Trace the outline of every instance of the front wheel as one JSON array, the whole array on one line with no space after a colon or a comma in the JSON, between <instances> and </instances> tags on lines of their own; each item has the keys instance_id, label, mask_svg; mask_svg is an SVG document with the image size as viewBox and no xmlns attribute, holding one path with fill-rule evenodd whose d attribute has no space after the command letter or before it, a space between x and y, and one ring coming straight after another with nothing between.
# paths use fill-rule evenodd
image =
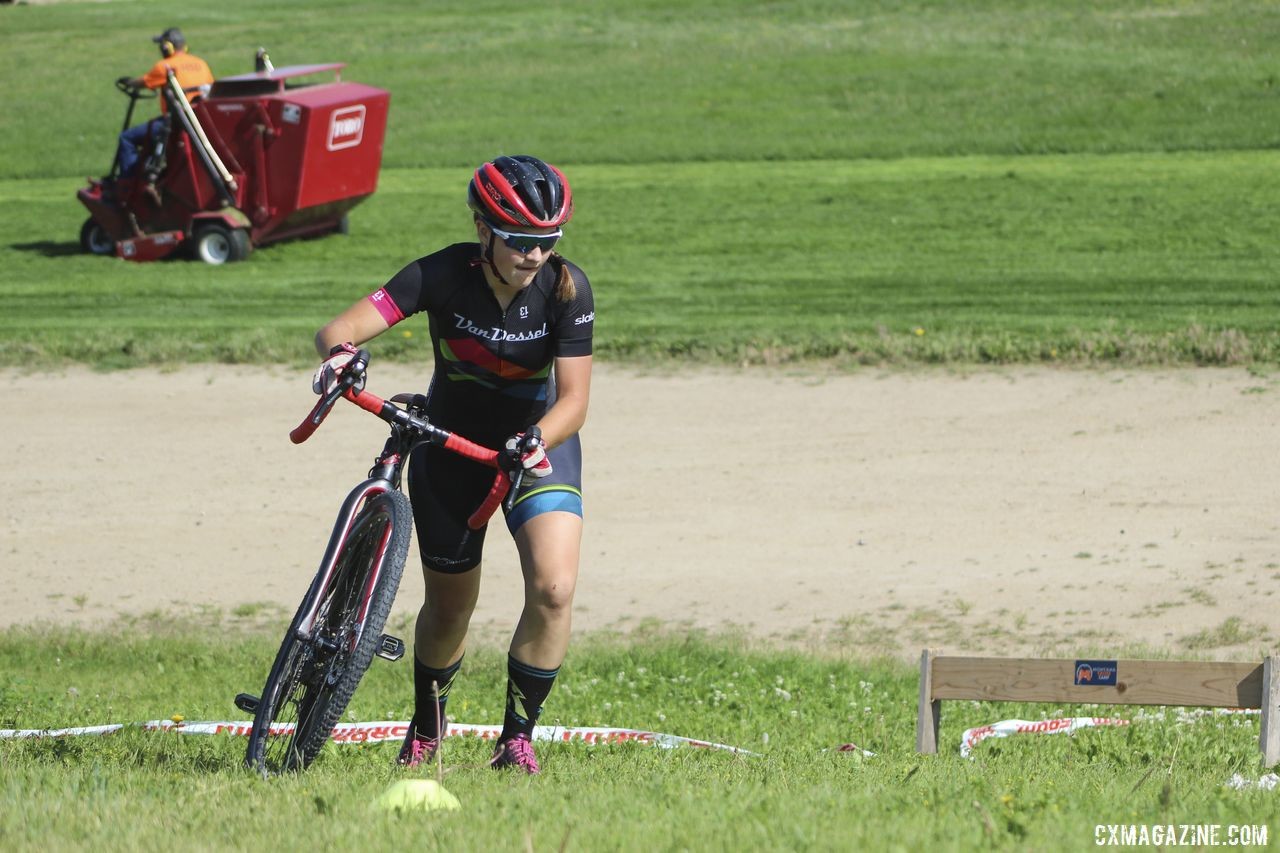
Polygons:
<instances>
[{"instance_id":1,"label":"front wheel","mask_svg":"<svg viewBox=\"0 0 1280 853\"><path fill-rule=\"evenodd\" d=\"M226 263L242 261L247 258L251 250L251 242L248 234L244 228L232 228L221 222L212 221L199 226L194 233L194 254L200 260L212 265L221 265Z\"/></svg>"},{"instance_id":2,"label":"front wheel","mask_svg":"<svg viewBox=\"0 0 1280 853\"><path fill-rule=\"evenodd\" d=\"M90 217L82 226L80 234L80 241L81 247L85 252L96 255L109 255L115 253L115 242L103 227Z\"/></svg>"},{"instance_id":3,"label":"front wheel","mask_svg":"<svg viewBox=\"0 0 1280 853\"><path fill-rule=\"evenodd\" d=\"M334 568L326 582L317 577L292 622L276 658L258 704L246 754L245 765L265 776L305 769L318 756L377 651L381 635L397 591L409 549L412 514L407 498L396 490L371 497L353 521L335 557ZM316 613L309 634L301 628L311 612Z\"/></svg>"}]
</instances>

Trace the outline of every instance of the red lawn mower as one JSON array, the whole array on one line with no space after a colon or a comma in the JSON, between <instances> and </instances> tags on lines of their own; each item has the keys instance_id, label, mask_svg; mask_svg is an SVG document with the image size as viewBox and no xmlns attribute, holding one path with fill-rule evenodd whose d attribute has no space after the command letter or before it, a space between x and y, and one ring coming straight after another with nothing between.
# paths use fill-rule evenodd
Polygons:
<instances>
[{"instance_id":1,"label":"red lawn mower","mask_svg":"<svg viewBox=\"0 0 1280 853\"><path fill-rule=\"evenodd\" d=\"M157 91L169 108L133 176L120 177L117 162L103 180L92 179L76 196L90 212L79 238L84 251L139 261L157 260L187 246L193 256L213 265L245 259L253 247L289 238L347 231L347 213L376 190L390 97L387 91L341 80L342 63L272 68L268 61L261 71L215 80L207 96L190 104L171 72L168 83ZM130 98L123 127L129 127L137 100L157 95L129 87L123 79L116 86ZM302 79L333 71L332 82L309 83Z\"/></svg>"}]
</instances>

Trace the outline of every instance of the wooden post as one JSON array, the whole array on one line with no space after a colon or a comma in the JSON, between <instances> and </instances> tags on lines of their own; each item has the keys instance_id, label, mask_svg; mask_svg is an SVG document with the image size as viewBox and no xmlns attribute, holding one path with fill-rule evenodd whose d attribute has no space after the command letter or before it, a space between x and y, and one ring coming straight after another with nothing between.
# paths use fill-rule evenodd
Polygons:
<instances>
[{"instance_id":1,"label":"wooden post","mask_svg":"<svg viewBox=\"0 0 1280 853\"><path fill-rule=\"evenodd\" d=\"M1263 675L1261 695L1261 722L1260 745L1263 756L1263 767L1272 767L1280 762L1280 660L1273 656L1267 656L1263 662Z\"/></svg>"},{"instance_id":2,"label":"wooden post","mask_svg":"<svg viewBox=\"0 0 1280 853\"><path fill-rule=\"evenodd\" d=\"M941 700L933 698L932 680L933 660L937 652L932 649L924 649L921 656L921 671L919 683L919 695L917 729L917 752L924 754L935 754L937 750L940 722Z\"/></svg>"}]
</instances>

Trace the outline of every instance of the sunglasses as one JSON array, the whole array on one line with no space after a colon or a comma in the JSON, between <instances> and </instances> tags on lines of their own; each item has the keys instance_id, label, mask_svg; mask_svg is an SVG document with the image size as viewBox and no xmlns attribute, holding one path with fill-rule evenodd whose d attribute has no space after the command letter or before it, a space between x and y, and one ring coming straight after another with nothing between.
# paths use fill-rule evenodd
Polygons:
<instances>
[{"instance_id":1,"label":"sunglasses","mask_svg":"<svg viewBox=\"0 0 1280 853\"><path fill-rule=\"evenodd\" d=\"M501 239L507 247L523 254L531 253L536 247L544 252L549 252L562 236L562 231L558 229L553 233L542 235L511 232L504 231L492 225L489 225L490 230Z\"/></svg>"}]
</instances>

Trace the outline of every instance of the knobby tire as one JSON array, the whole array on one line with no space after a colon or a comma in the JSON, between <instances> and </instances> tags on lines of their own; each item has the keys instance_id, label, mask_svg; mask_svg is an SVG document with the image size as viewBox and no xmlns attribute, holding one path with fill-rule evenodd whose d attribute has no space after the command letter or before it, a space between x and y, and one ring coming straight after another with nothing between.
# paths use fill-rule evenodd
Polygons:
<instances>
[{"instance_id":1,"label":"knobby tire","mask_svg":"<svg viewBox=\"0 0 1280 853\"><path fill-rule=\"evenodd\" d=\"M376 653L382 632L398 589L409 548L412 514L407 498L398 491L389 491L369 499L354 519L348 536L338 553L330 580L322 589L313 584L290 625L263 690L250 736L245 764L266 776L305 769L318 756ZM358 621L367 581L381 558L381 577L370 595L364 622ZM299 637L298 626L318 599L320 603L311 639ZM271 728L286 724L295 725L293 734L270 735Z\"/></svg>"}]
</instances>

